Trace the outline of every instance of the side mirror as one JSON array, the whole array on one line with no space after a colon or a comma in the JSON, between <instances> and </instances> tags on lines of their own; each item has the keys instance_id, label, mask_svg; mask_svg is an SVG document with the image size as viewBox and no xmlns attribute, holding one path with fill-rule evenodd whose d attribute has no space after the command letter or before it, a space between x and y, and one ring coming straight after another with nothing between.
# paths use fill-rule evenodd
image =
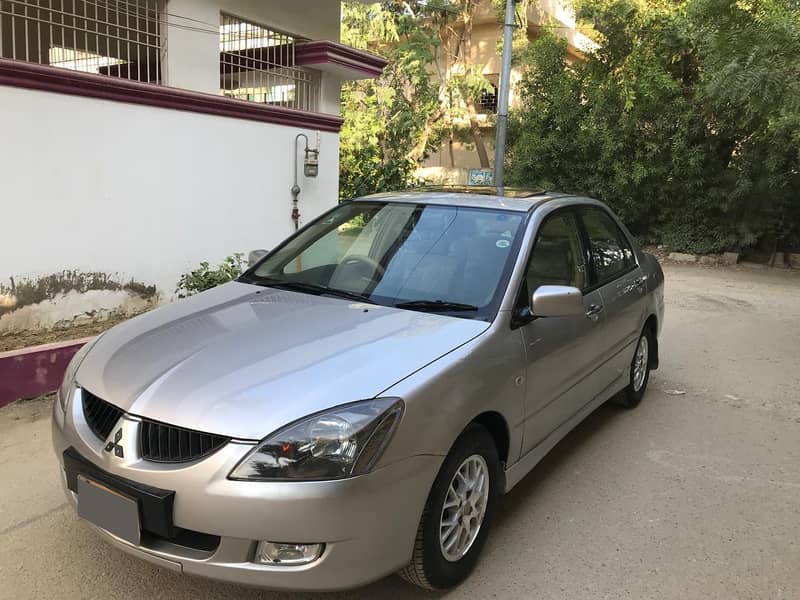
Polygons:
<instances>
[{"instance_id":1,"label":"side mirror","mask_svg":"<svg viewBox=\"0 0 800 600\"><path fill-rule=\"evenodd\" d=\"M581 315L585 313L582 292L577 288L568 286L550 285L544 285L537 288L532 296L531 309L532 315L539 317L556 317Z\"/></svg>"},{"instance_id":2,"label":"side mirror","mask_svg":"<svg viewBox=\"0 0 800 600\"><path fill-rule=\"evenodd\" d=\"M269 253L269 250L263 249L257 249L249 252L248 257L248 268L253 266Z\"/></svg>"}]
</instances>

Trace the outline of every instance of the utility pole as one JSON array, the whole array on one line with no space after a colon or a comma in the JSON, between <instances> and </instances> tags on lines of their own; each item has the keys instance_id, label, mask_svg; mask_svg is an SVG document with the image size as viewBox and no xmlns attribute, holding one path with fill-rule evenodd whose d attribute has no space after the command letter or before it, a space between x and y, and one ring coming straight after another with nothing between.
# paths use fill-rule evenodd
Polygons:
<instances>
[{"instance_id":1,"label":"utility pole","mask_svg":"<svg viewBox=\"0 0 800 600\"><path fill-rule=\"evenodd\" d=\"M495 154L494 177L497 194L502 196L504 192L504 162L507 128L510 88L511 84L510 80L513 38L513 31L515 27L516 5L517 0L506 0L506 7L504 29L502 62L499 93Z\"/></svg>"}]
</instances>

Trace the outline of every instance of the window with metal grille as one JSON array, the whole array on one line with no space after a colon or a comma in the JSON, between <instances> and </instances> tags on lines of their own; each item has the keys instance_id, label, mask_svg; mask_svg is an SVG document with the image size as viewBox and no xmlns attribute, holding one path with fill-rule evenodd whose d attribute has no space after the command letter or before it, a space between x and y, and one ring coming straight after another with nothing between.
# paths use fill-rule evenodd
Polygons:
<instances>
[{"instance_id":1,"label":"window with metal grille","mask_svg":"<svg viewBox=\"0 0 800 600\"><path fill-rule=\"evenodd\" d=\"M268 28L221 12L220 37L220 88L223 95L234 98L313 112L318 110L319 82L319 71L295 66L296 45L307 40Z\"/></svg>"},{"instance_id":2,"label":"window with metal grille","mask_svg":"<svg viewBox=\"0 0 800 600\"><path fill-rule=\"evenodd\" d=\"M478 112L484 114L492 114L497 112L498 103L497 92L497 86L490 83L491 88L482 90L479 98L478 107Z\"/></svg>"},{"instance_id":3,"label":"window with metal grille","mask_svg":"<svg viewBox=\"0 0 800 600\"><path fill-rule=\"evenodd\" d=\"M161 0L0 0L0 57L27 61L72 70L106 75L145 82L161 83L162 48L159 17Z\"/></svg>"}]
</instances>

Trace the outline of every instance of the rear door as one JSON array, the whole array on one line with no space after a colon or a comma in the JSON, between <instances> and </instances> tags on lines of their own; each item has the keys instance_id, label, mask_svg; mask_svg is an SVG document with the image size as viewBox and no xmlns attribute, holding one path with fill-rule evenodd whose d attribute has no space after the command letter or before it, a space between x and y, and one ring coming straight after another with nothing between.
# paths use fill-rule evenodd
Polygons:
<instances>
[{"instance_id":1,"label":"rear door","mask_svg":"<svg viewBox=\"0 0 800 600\"><path fill-rule=\"evenodd\" d=\"M610 385L624 373L632 358L634 347L639 335L642 324L645 288L641 270L636 261L633 250L626 236L609 213L604 208L592 206L580 209L580 217L590 255L590 273L593 283L592 288L598 290L601 296L604 315L603 337L601 342L597 380L602 387L597 392Z\"/></svg>"}]
</instances>

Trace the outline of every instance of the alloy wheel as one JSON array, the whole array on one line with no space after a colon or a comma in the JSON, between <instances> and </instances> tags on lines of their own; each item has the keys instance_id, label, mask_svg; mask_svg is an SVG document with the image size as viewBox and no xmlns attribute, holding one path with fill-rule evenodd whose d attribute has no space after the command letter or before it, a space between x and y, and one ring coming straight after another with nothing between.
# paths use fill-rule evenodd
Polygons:
<instances>
[{"instance_id":1,"label":"alloy wheel","mask_svg":"<svg viewBox=\"0 0 800 600\"><path fill-rule=\"evenodd\" d=\"M475 454L466 458L458 468L450 483L441 513L439 530L441 551L446 560L453 562L460 560L468 553L478 535L484 519L489 497L489 470L485 460L481 455Z\"/></svg>"},{"instance_id":2,"label":"alloy wheel","mask_svg":"<svg viewBox=\"0 0 800 600\"><path fill-rule=\"evenodd\" d=\"M633 388L635 392L639 392L644 384L646 378L649 358L649 345L647 335L641 335L634 359L633 372Z\"/></svg>"}]
</instances>

